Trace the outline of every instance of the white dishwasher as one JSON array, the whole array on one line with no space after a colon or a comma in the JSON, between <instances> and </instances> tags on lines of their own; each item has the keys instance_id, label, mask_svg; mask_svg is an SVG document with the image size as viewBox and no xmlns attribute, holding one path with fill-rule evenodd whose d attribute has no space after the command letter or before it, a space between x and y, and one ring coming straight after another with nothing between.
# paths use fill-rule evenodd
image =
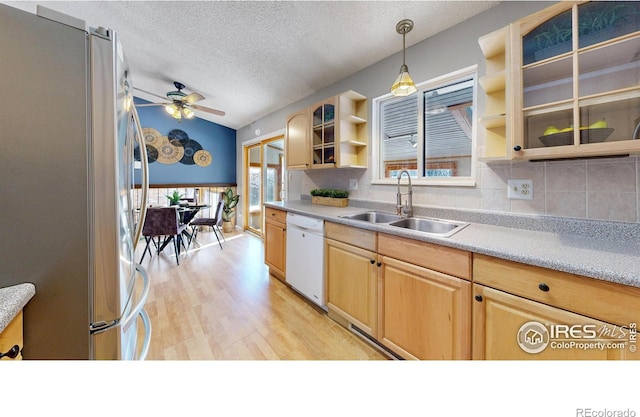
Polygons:
<instances>
[{"instance_id":1,"label":"white dishwasher","mask_svg":"<svg viewBox=\"0 0 640 417\"><path fill-rule=\"evenodd\" d=\"M319 306L326 310L325 301L324 264L324 244L323 235L324 225L323 220L300 215L289 212L287 216L286 255L286 280L294 289Z\"/></svg>"}]
</instances>

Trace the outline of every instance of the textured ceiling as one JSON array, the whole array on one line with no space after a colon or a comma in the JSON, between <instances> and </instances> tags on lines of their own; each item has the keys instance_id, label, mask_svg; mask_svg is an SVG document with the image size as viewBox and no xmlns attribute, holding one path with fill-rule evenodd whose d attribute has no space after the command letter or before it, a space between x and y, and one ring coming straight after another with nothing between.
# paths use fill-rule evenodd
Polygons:
<instances>
[{"instance_id":1,"label":"textured ceiling","mask_svg":"<svg viewBox=\"0 0 640 417\"><path fill-rule=\"evenodd\" d=\"M411 18L416 25L406 38L408 47L496 5L496 1L241 1L16 1L2 1L7 4L35 13L37 3L60 12L85 20L90 27L104 26L115 30L119 35L131 68L134 86L161 96L174 89L172 81L185 83L187 94L195 90L207 98L197 104L226 111L225 117L198 112L196 116L236 129L240 128L272 112L301 99L389 56L401 51L403 38L395 32L395 25L400 19ZM135 94L141 98L156 102L157 98L143 94Z\"/></svg>"}]
</instances>

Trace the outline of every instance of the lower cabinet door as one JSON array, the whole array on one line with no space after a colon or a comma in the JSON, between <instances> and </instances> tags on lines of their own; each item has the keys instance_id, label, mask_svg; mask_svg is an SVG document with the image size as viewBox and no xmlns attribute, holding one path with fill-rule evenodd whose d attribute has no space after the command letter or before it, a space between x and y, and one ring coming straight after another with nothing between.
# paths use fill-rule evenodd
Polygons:
<instances>
[{"instance_id":1,"label":"lower cabinet door","mask_svg":"<svg viewBox=\"0 0 640 417\"><path fill-rule=\"evenodd\" d=\"M282 280L285 280L286 260L286 231L285 227L277 223L273 223L267 220L265 223L265 262L269 267L271 273Z\"/></svg>"},{"instance_id":2,"label":"lower cabinet door","mask_svg":"<svg viewBox=\"0 0 640 417\"><path fill-rule=\"evenodd\" d=\"M629 343L630 333L636 330L614 325L480 285L474 283L473 320L473 358L493 360L589 360L640 359L637 350Z\"/></svg>"},{"instance_id":3,"label":"lower cabinet door","mask_svg":"<svg viewBox=\"0 0 640 417\"><path fill-rule=\"evenodd\" d=\"M382 257L381 284L382 298L380 315L379 338L383 344L406 359L471 359L471 308L470 304L471 284L467 281L391 258Z\"/></svg>"},{"instance_id":4,"label":"lower cabinet door","mask_svg":"<svg viewBox=\"0 0 640 417\"><path fill-rule=\"evenodd\" d=\"M328 300L327 307L375 338L377 331L377 280L376 253L374 252L330 239L325 239L326 272Z\"/></svg>"},{"instance_id":5,"label":"lower cabinet door","mask_svg":"<svg viewBox=\"0 0 640 417\"><path fill-rule=\"evenodd\" d=\"M22 360L23 336L23 313L21 309L18 313L0 334L0 353L6 355L1 358L3 360L10 360L14 359L18 360Z\"/></svg>"}]
</instances>

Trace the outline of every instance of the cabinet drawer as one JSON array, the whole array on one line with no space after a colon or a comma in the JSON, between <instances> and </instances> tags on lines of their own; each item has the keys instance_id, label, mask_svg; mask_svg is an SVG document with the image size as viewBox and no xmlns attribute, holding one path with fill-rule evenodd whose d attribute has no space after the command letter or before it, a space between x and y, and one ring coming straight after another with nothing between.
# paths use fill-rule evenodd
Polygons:
<instances>
[{"instance_id":1,"label":"cabinet drawer","mask_svg":"<svg viewBox=\"0 0 640 417\"><path fill-rule=\"evenodd\" d=\"M9 351L14 345L18 345L21 352L23 345L23 312L21 310L4 329L0 335L0 352L5 353ZM22 355L20 354L15 359L22 360ZM4 360L11 360L8 356L1 359Z\"/></svg>"},{"instance_id":2,"label":"cabinet drawer","mask_svg":"<svg viewBox=\"0 0 640 417\"><path fill-rule=\"evenodd\" d=\"M358 228L329 222L325 222L325 237L372 251L376 251L377 247L377 233L373 231Z\"/></svg>"},{"instance_id":3,"label":"cabinet drawer","mask_svg":"<svg viewBox=\"0 0 640 417\"><path fill-rule=\"evenodd\" d=\"M270 219L277 222L284 224L286 224L286 211L279 210L268 207L265 207L265 219Z\"/></svg>"},{"instance_id":4,"label":"cabinet drawer","mask_svg":"<svg viewBox=\"0 0 640 417\"><path fill-rule=\"evenodd\" d=\"M640 288L631 287L567 273L476 254L473 261L473 276L475 282L513 294L614 324L627 327L631 322L636 322L640 316Z\"/></svg>"},{"instance_id":5,"label":"cabinet drawer","mask_svg":"<svg viewBox=\"0 0 640 417\"><path fill-rule=\"evenodd\" d=\"M466 251L411 239L388 235L380 233L378 239L378 253L385 255L413 264L468 280L471 280L471 253Z\"/></svg>"}]
</instances>

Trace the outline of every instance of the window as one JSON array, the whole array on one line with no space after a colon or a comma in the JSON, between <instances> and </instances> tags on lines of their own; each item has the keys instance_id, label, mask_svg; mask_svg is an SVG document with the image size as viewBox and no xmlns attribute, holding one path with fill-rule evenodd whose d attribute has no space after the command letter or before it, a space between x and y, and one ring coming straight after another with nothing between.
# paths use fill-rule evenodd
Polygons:
<instances>
[{"instance_id":1,"label":"window","mask_svg":"<svg viewBox=\"0 0 640 417\"><path fill-rule=\"evenodd\" d=\"M378 160L377 171L374 175L373 183L395 183L395 179L402 170L408 170L415 184L436 185L459 185L468 186L475 185L475 120L474 111L476 100L476 67L475 66L417 85L418 92L406 97L395 97L390 94L374 99L374 160Z\"/></svg>"}]
</instances>

